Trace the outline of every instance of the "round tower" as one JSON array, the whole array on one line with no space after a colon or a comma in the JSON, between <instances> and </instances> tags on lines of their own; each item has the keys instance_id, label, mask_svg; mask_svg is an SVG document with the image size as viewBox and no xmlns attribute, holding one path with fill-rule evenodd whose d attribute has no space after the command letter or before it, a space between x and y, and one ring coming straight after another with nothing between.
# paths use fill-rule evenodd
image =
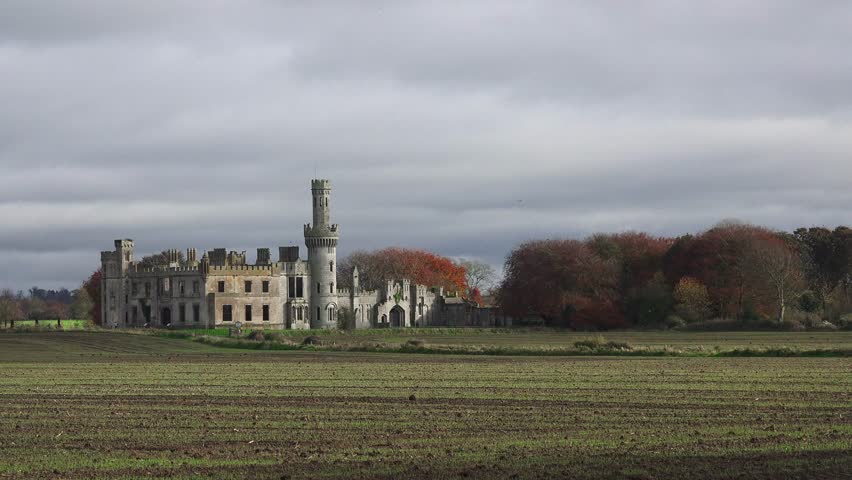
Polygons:
<instances>
[{"instance_id":1,"label":"round tower","mask_svg":"<svg viewBox=\"0 0 852 480\"><path fill-rule=\"evenodd\" d=\"M330 223L330 202L331 184L329 180L321 179L314 179L311 183L312 187L313 209L313 224L307 224L304 228L305 241L308 251L308 258L311 274L311 283L308 287L310 294L310 322L311 328L337 328L338 301L337 292L337 270L336 249L339 237L338 225Z\"/></svg>"}]
</instances>

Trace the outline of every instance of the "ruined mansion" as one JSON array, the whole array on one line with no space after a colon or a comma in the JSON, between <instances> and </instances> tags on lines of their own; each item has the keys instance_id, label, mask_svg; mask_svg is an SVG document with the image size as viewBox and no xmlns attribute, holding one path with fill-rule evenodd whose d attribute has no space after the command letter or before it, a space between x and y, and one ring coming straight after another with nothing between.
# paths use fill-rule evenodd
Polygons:
<instances>
[{"instance_id":1,"label":"ruined mansion","mask_svg":"<svg viewBox=\"0 0 852 480\"><path fill-rule=\"evenodd\" d=\"M240 324L250 328L289 329L418 327L435 326L493 326L506 324L489 308L482 308L459 297L447 296L442 290L412 283L406 279L387 280L379 290L360 289L357 266L352 272L352 289L338 288L336 254L341 230L330 221L331 184L329 180L316 179L311 182L314 222L303 226L308 259L302 260L298 246L279 247L278 261L272 261L269 248L258 248L255 265L246 264L246 254L219 248L204 252L199 261L196 249L187 249L185 259L181 259L178 250L168 250L168 264L147 268L133 260L134 241L127 239L115 240L115 250L102 252L102 318L104 327L166 327L213 328Z\"/></svg>"}]
</instances>

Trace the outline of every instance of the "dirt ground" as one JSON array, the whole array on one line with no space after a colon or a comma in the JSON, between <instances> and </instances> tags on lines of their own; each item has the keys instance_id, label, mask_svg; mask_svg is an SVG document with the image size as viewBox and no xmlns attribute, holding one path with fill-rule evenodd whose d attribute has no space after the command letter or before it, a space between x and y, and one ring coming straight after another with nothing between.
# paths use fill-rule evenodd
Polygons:
<instances>
[{"instance_id":1,"label":"dirt ground","mask_svg":"<svg viewBox=\"0 0 852 480\"><path fill-rule=\"evenodd\" d=\"M852 466L852 362L849 358L714 358L494 357L308 352L260 352L219 349L182 340L114 334L80 333L0 334L0 478L448 478L851 478Z\"/></svg>"}]
</instances>

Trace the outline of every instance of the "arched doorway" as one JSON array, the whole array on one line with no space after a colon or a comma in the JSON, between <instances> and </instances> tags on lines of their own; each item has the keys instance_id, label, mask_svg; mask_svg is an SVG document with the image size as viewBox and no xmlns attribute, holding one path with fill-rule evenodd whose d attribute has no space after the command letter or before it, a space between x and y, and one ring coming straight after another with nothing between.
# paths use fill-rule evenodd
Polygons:
<instances>
[{"instance_id":1,"label":"arched doorway","mask_svg":"<svg viewBox=\"0 0 852 480\"><path fill-rule=\"evenodd\" d=\"M391 310L390 315L390 326L393 328L400 328L405 326L405 313L403 309L397 305Z\"/></svg>"},{"instance_id":2,"label":"arched doorway","mask_svg":"<svg viewBox=\"0 0 852 480\"><path fill-rule=\"evenodd\" d=\"M171 315L170 308L163 308L161 312L161 321L163 326L167 326L170 325L171 321Z\"/></svg>"}]
</instances>

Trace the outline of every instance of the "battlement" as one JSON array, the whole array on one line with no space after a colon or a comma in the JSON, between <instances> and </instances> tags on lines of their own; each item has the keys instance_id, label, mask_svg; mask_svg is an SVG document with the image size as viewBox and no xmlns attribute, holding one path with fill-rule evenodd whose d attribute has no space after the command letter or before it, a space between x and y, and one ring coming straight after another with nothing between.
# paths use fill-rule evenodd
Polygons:
<instances>
[{"instance_id":1,"label":"battlement","mask_svg":"<svg viewBox=\"0 0 852 480\"><path fill-rule=\"evenodd\" d=\"M142 268L137 264L133 264L132 267L131 273L168 273L172 272L181 273L199 273L200 269L197 265L183 266L162 266Z\"/></svg>"},{"instance_id":2,"label":"battlement","mask_svg":"<svg viewBox=\"0 0 852 480\"><path fill-rule=\"evenodd\" d=\"M331 190L331 181L327 179L313 179L311 182L311 186L312 190Z\"/></svg>"},{"instance_id":3,"label":"battlement","mask_svg":"<svg viewBox=\"0 0 852 480\"><path fill-rule=\"evenodd\" d=\"M304 235L307 237L335 237L339 236L339 228L338 224L320 225L304 224Z\"/></svg>"},{"instance_id":4,"label":"battlement","mask_svg":"<svg viewBox=\"0 0 852 480\"><path fill-rule=\"evenodd\" d=\"M102 262L109 261L113 261L115 258L115 252L111 251L102 251L101 254L101 260Z\"/></svg>"},{"instance_id":5,"label":"battlement","mask_svg":"<svg viewBox=\"0 0 852 480\"><path fill-rule=\"evenodd\" d=\"M208 270L209 274L221 274L248 275L273 275L274 265L226 265L222 266L218 265L211 265Z\"/></svg>"}]
</instances>

